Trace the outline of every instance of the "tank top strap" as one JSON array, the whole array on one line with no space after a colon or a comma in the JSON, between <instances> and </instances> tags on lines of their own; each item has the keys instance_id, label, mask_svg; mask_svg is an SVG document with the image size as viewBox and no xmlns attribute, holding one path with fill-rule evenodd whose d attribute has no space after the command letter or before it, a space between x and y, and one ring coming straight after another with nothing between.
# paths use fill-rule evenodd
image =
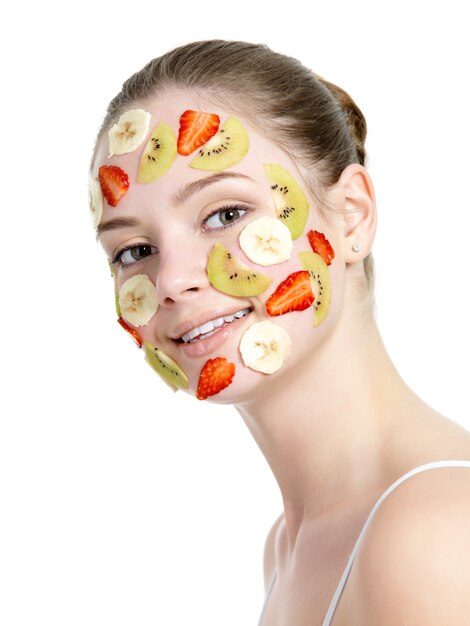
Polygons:
<instances>
[{"instance_id":1,"label":"tank top strap","mask_svg":"<svg viewBox=\"0 0 470 626\"><path fill-rule=\"evenodd\" d=\"M466 467L470 468L470 461L466 460L443 460L422 465L408 472L392 484L381 496L372 509L364 525L353 549L348 562L334 594L324 620L322 626L330 626L333 617L351 570L356 555L360 546L362 540L379 507L385 498L400 484L412 476L421 472L435 468L450 467Z\"/></svg>"},{"instance_id":2,"label":"tank top strap","mask_svg":"<svg viewBox=\"0 0 470 626\"><path fill-rule=\"evenodd\" d=\"M258 623L258 626L261 626L266 609L267 604L269 599L275 582L277 577L277 570L274 570L274 571L268 590L266 594L265 599L261 613Z\"/></svg>"}]
</instances>

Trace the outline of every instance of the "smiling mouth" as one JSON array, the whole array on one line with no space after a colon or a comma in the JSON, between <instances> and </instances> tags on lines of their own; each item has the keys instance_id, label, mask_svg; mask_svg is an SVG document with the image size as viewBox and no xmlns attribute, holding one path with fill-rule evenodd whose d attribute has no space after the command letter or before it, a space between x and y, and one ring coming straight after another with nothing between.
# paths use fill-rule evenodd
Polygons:
<instances>
[{"instance_id":1,"label":"smiling mouth","mask_svg":"<svg viewBox=\"0 0 470 626\"><path fill-rule=\"evenodd\" d=\"M175 340L176 343L193 343L207 338L233 322L249 314L253 309L249 307L240 310L230 315L219 317L209 321L202 325L192 329L178 339Z\"/></svg>"}]
</instances>

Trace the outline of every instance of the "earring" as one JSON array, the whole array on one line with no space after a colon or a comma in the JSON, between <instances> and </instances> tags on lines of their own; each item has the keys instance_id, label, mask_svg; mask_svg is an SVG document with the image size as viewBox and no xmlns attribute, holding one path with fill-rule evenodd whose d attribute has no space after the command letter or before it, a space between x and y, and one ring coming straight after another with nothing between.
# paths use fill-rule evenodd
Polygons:
<instances>
[{"instance_id":1,"label":"earring","mask_svg":"<svg viewBox=\"0 0 470 626\"><path fill-rule=\"evenodd\" d=\"M353 248L352 246L353 251L358 252L362 249L361 248L360 244L357 243L353 245Z\"/></svg>"}]
</instances>

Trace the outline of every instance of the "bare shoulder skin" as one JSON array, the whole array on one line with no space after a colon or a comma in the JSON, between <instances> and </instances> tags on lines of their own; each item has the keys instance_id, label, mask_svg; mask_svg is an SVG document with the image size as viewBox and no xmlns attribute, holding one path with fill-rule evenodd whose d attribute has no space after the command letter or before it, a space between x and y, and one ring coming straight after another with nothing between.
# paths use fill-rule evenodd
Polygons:
<instances>
[{"instance_id":1,"label":"bare shoulder skin","mask_svg":"<svg viewBox=\"0 0 470 626\"><path fill-rule=\"evenodd\" d=\"M461 588L464 597L470 575L470 537L468 521L470 514L470 470L466 468L438 468L415 475L402 483L383 501L361 544L332 622L333 626L370 626L391 624L420 623L423 615L427 624L467 624L470 607L455 601ZM288 624L287 615L295 616L295 625L321 624L362 527L377 500L392 483L412 469L429 462L451 459L470 460L470 435L466 430L423 405L424 411L419 417L411 418L396 442L399 449L396 468L378 489L365 495L362 499L306 522L294 554L289 553L282 518L277 519L268 536L265 558L265 580L268 587L275 569L279 577L267 604L262 626ZM438 600L428 590L439 589ZM449 614L449 602L456 610ZM418 591L410 595L410 588Z\"/></svg>"},{"instance_id":2,"label":"bare shoulder skin","mask_svg":"<svg viewBox=\"0 0 470 626\"><path fill-rule=\"evenodd\" d=\"M401 485L387 498L371 524L349 580L350 592L343 611L344 623L350 626L362 626L423 623L429 626L448 624L463 626L468 623L470 612L470 597L468 593L470 573L470 472L468 468L434 468L415 476Z\"/></svg>"}]
</instances>

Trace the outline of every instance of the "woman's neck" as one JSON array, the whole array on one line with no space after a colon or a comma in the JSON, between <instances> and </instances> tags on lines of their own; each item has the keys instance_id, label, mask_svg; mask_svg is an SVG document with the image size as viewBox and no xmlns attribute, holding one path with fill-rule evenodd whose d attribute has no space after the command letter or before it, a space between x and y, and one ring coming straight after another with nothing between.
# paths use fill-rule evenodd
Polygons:
<instances>
[{"instance_id":1,"label":"woman's neck","mask_svg":"<svg viewBox=\"0 0 470 626\"><path fill-rule=\"evenodd\" d=\"M311 357L305 368L292 374L287 372L280 385L273 384L261 398L242 404L237 407L268 462L279 485L284 503L286 525L290 545L294 545L300 527L303 521L343 506L377 489L392 471L394 460L393 450L398 444L397 433L411 406L421 402L406 385L399 375L386 352L374 321L372 317L358 325L352 320L341 320L334 332Z\"/></svg>"}]
</instances>

